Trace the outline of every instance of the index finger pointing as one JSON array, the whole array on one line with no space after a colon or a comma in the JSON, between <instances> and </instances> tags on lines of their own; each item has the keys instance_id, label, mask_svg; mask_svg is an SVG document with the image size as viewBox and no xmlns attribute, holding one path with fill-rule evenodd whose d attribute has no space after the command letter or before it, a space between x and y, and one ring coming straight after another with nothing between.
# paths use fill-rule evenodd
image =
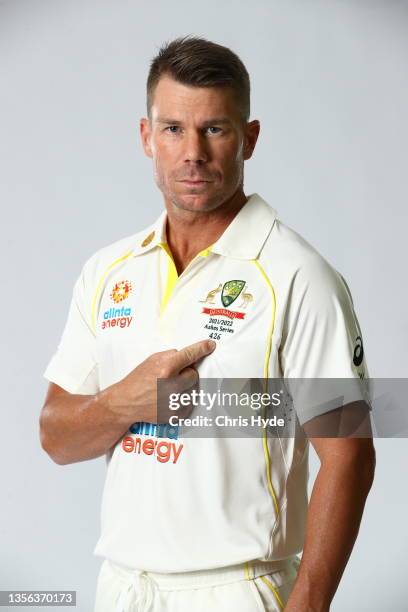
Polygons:
<instances>
[{"instance_id":1,"label":"index finger pointing","mask_svg":"<svg viewBox=\"0 0 408 612\"><path fill-rule=\"evenodd\" d=\"M170 357L173 365L177 372L179 372L184 368L193 364L201 358L211 353L216 348L216 343L212 340L202 340L182 348Z\"/></svg>"}]
</instances>

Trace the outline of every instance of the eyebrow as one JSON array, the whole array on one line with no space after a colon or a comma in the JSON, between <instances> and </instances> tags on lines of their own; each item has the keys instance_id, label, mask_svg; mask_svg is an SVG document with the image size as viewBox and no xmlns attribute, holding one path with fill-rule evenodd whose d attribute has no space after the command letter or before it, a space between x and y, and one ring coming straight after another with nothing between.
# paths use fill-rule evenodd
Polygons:
<instances>
[{"instance_id":1,"label":"eyebrow","mask_svg":"<svg viewBox=\"0 0 408 612\"><path fill-rule=\"evenodd\" d=\"M207 120L202 123L202 127L206 127L222 124L231 124L231 120L227 117L216 117L211 119ZM158 117L156 121L161 124L176 125L181 125L182 121L169 118L162 117Z\"/></svg>"}]
</instances>

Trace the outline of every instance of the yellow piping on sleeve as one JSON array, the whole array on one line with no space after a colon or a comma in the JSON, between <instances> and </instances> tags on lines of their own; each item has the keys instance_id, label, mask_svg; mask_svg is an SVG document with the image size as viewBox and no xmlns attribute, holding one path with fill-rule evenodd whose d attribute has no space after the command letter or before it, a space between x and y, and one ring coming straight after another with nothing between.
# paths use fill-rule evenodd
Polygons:
<instances>
[{"instance_id":1,"label":"yellow piping on sleeve","mask_svg":"<svg viewBox=\"0 0 408 612\"><path fill-rule=\"evenodd\" d=\"M267 338L267 346L265 354L263 371L263 375L265 382L265 392L267 392L268 387L269 369L269 365L272 346L272 339L275 325L276 307L276 296L272 285L269 279L259 261L260 260L251 260L259 270L267 285L271 293L272 311L272 316ZM266 470L268 486L274 505L277 518L279 517L280 512L276 493L273 486L271 478L271 462L267 438L267 431L264 427L263 440L263 446L267 470ZM266 418L266 406L264 406L263 417Z\"/></svg>"},{"instance_id":2,"label":"yellow piping on sleeve","mask_svg":"<svg viewBox=\"0 0 408 612\"><path fill-rule=\"evenodd\" d=\"M268 587L273 593L276 600L279 606L280 610L284 610L284 605L280 596L276 588L265 576L261 576L260 578Z\"/></svg>"},{"instance_id":3,"label":"yellow piping on sleeve","mask_svg":"<svg viewBox=\"0 0 408 612\"><path fill-rule=\"evenodd\" d=\"M129 251L123 255L112 262L105 270L101 278L100 279L93 296L92 305L92 326L95 334L96 330L96 306L98 295L100 292L103 283L109 271L116 265L133 254L133 251Z\"/></svg>"}]
</instances>

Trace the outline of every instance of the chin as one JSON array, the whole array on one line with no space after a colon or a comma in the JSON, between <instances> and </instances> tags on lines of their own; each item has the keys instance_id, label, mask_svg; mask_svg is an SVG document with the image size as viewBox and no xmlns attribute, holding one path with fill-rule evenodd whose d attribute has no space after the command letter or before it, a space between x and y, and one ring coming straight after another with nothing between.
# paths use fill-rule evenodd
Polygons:
<instances>
[{"instance_id":1,"label":"chin","mask_svg":"<svg viewBox=\"0 0 408 612\"><path fill-rule=\"evenodd\" d=\"M205 212L217 208L219 204L218 199L213 199L215 198L204 194L192 193L185 193L181 194L177 194L172 200L175 206L182 209L186 210L195 211L201 211Z\"/></svg>"}]
</instances>

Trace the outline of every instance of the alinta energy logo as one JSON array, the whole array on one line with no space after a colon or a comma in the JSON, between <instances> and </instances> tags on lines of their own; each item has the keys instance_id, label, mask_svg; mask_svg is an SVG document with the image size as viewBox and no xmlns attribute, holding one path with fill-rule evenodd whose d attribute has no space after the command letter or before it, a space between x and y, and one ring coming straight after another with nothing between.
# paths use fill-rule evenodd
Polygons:
<instances>
[{"instance_id":1,"label":"alinta energy logo","mask_svg":"<svg viewBox=\"0 0 408 612\"><path fill-rule=\"evenodd\" d=\"M110 296L112 300L116 303L118 303L122 301L128 297L132 289L131 281L124 280L126 281L120 281L115 284L111 292Z\"/></svg>"},{"instance_id":2,"label":"alinta energy logo","mask_svg":"<svg viewBox=\"0 0 408 612\"><path fill-rule=\"evenodd\" d=\"M103 313L103 319L101 324L101 328L104 329L111 327L118 327L122 328L129 327L133 319L131 307L127 307L123 306L120 308L111 307ZM131 282L127 280L116 282L111 291L110 297L115 304L119 304L128 298L132 290L132 286Z\"/></svg>"},{"instance_id":3,"label":"alinta energy logo","mask_svg":"<svg viewBox=\"0 0 408 612\"><path fill-rule=\"evenodd\" d=\"M131 434L136 434L136 436L127 435L122 438L121 447L124 452L139 455L151 455L160 463L169 463L176 464L182 452L184 445L178 441L179 433L179 425L171 426L169 423L159 424L144 422L135 422L129 429Z\"/></svg>"}]
</instances>

